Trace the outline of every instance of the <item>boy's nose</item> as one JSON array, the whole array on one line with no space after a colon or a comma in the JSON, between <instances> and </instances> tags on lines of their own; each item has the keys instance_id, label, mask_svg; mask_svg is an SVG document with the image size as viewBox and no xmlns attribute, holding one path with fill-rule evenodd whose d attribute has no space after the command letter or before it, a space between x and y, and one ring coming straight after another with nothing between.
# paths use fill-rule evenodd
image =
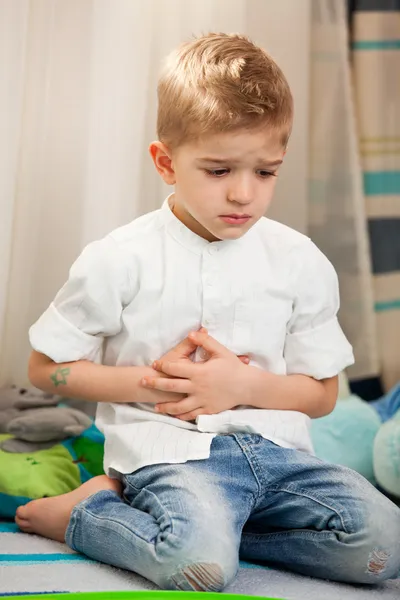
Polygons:
<instances>
[{"instance_id":1,"label":"boy's nose","mask_svg":"<svg viewBox=\"0 0 400 600\"><path fill-rule=\"evenodd\" d=\"M242 205L248 204L252 201L253 197L253 191L251 185L244 183L231 189L228 193L228 200L231 202L235 202L239 204L244 204Z\"/></svg>"}]
</instances>

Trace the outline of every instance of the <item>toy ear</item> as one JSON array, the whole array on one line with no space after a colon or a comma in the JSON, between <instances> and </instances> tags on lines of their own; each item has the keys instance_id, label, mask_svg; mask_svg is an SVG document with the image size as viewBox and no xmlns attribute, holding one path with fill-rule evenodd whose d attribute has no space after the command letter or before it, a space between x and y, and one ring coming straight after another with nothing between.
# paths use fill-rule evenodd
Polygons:
<instances>
[{"instance_id":1,"label":"toy ear","mask_svg":"<svg viewBox=\"0 0 400 600\"><path fill-rule=\"evenodd\" d=\"M64 433L68 435L68 437L73 437L78 436L87 428L77 423L72 425L68 425L63 428Z\"/></svg>"},{"instance_id":2,"label":"toy ear","mask_svg":"<svg viewBox=\"0 0 400 600\"><path fill-rule=\"evenodd\" d=\"M66 424L63 428L64 433L69 436L78 436L84 431L92 425L92 419L82 412L76 409L69 408L64 410L68 413L70 418L73 417L75 422Z\"/></svg>"}]
</instances>

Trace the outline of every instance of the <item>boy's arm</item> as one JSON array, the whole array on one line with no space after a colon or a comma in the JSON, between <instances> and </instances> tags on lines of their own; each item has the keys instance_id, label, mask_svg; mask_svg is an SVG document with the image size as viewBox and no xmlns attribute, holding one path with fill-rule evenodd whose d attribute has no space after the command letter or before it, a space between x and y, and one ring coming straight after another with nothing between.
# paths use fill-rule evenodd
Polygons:
<instances>
[{"instance_id":1,"label":"boy's arm","mask_svg":"<svg viewBox=\"0 0 400 600\"><path fill-rule=\"evenodd\" d=\"M325 416L334 410L338 393L338 373L354 362L352 349L341 329L337 319L340 303L338 279L333 266L312 241L308 239L297 248L292 257L294 299L291 317L287 325L287 333L283 352L286 365L286 375L278 375L258 370L251 372L252 405L262 408L278 408L301 411L313 418Z\"/></svg>"},{"instance_id":2,"label":"boy's arm","mask_svg":"<svg viewBox=\"0 0 400 600\"><path fill-rule=\"evenodd\" d=\"M162 375L149 366L106 366L83 360L74 362L56 363L44 354L33 351L30 358L28 375L31 382L34 386L46 392L60 394L73 398L97 402L130 403L138 402L155 404L181 400L185 396L177 393L165 392L144 388L139 384L144 377L158 377ZM178 344L164 355L161 360L190 362L190 356L196 350L196 345L186 337Z\"/></svg>"},{"instance_id":3,"label":"boy's arm","mask_svg":"<svg viewBox=\"0 0 400 600\"><path fill-rule=\"evenodd\" d=\"M150 377L154 378L166 376L150 367L144 366L106 366L83 360L58 364L45 355L32 350L29 362L28 377L34 386L48 393L62 394L68 397L98 402L125 403L132 403L136 402L156 404L181 400L185 395L177 393L147 389L140 384L143 378ZM190 357L197 347L188 337L178 344L164 355L160 360L191 362ZM239 360L244 364L248 364L248 357L240 356Z\"/></svg>"},{"instance_id":4,"label":"boy's arm","mask_svg":"<svg viewBox=\"0 0 400 600\"><path fill-rule=\"evenodd\" d=\"M146 388L187 394L187 398L177 402L166 403L156 407L158 412L177 416L183 420L191 420L202 414L214 414L244 405L256 408L299 411L315 418L328 414L333 410L337 397L337 376L319 381L304 375L276 375L242 363L232 352L206 333L190 333L189 338L204 349L210 358L204 363L183 364L179 361L159 360L154 365L162 376L158 378L146 377L142 383ZM173 379L165 379L166 375Z\"/></svg>"},{"instance_id":5,"label":"boy's arm","mask_svg":"<svg viewBox=\"0 0 400 600\"><path fill-rule=\"evenodd\" d=\"M249 394L245 403L256 408L299 411L306 414L312 418L319 418L331 413L335 406L338 393L338 376L319 381L304 375L277 375L249 366L246 376L248 378Z\"/></svg>"},{"instance_id":6,"label":"boy's arm","mask_svg":"<svg viewBox=\"0 0 400 600\"><path fill-rule=\"evenodd\" d=\"M139 389L140 380L147 375L157 375L151 367L117 367L100 365L84 360L59 364L54 362L48 357L33 350L30 357L28 374L30 382L36 387L48 393L60 394L69 397L98 402L136 402ZM143 387L140 394L143 396Z\"/></svg>"}]
</instances>

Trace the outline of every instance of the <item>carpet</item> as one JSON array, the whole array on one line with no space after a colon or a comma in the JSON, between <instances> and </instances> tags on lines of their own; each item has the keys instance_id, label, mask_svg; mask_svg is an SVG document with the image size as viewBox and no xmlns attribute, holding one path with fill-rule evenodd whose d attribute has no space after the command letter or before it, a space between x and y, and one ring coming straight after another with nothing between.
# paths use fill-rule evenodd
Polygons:
<instances>
[{"instance_id":1,"label":"carpet","mask_svg":"<svg viewBox=\"0 0 400 600\"><path fill-rule=\"evenodd\" d=\"M95 562L73 552L65 545L32 535L22 534L13 523L0 523L0 596L38 593L61 592L153 590L155 586L140 576ZM225 591L229 593L263 597L267 596L291 600L400 600L400 579L387 582L377 587L356 586L329 582L301 576L280 570L273 569L247 563L241 563L237 579Z\"/></svg>"}]
</instances>

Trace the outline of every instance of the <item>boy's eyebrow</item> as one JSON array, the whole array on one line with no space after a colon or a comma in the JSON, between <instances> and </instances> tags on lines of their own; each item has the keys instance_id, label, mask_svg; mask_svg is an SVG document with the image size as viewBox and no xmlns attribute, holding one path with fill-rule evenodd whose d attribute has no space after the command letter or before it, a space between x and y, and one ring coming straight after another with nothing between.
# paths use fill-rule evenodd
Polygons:
<instances>
[{"instance_id":1,"label":"boy's eyebrow","mask_svg":"<svg viewBox=\"0 0 400 600\"><path fill-rule=\"evenodd\" d=\"M225 164L230 163L234 165L242 161L233 159L225 158L207 157L198 159L198 162L203 163ZM283 163L283 160L280 159L275 161L269 161L260 159L258 162L269 167L277 166Z\"/></svg>"}]
</instances>

